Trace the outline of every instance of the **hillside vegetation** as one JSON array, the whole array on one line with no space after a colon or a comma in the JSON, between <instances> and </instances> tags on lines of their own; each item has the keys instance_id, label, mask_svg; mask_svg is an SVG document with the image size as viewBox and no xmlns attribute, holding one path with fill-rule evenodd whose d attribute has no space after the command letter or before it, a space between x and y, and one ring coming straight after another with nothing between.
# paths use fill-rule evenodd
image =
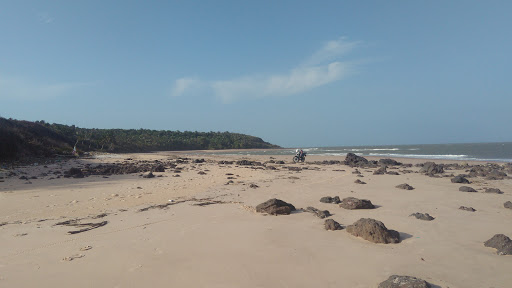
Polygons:
<instances>
[{"instance_id":1,"label":"hillside vegetation","mask_svg":"<svg viewBox=\"0 0 512 288\"><path fill-rule=\"evenodd\" d=\"M265 142L260 138L243 134L226 132L197 132L163 131L143 129L90 129L39 121L34 122L10 119L0 118L0 159L20 159L26 157L51 157L57 155L71 155L75 142L78 152L96 151L101 152L113 152L117 153L163 151L196 150L270 148L280 148L278 146Z\"/></svg>"}]
</instances>

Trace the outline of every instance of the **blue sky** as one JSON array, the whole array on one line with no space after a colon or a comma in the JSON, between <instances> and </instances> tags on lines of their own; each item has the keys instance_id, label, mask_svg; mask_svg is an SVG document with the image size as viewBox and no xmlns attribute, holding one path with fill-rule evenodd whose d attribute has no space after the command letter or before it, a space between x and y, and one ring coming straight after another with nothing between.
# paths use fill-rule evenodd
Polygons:
<instances>
[{"instance_id":1,"label":"blue sky","mask_svg":"<svg viewBox=\"0 0 512 288\"><path fill-rule=\"evenodd\" d=\"M70 124L88 128L142 128L163 130L220 131L238 132L258 136L269 142L287 147L479 142L512 141L512 80L512 16L512 2L506 1L90 1L0 1L0 117Z\"/></svg>"}]
</instances>

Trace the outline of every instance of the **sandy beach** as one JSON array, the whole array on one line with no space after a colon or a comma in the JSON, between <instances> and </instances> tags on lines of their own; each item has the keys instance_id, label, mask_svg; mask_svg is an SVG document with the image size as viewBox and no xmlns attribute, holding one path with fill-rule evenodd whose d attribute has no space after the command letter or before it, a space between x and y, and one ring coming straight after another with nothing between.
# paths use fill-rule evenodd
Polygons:
<instances>
[{"instance_id":1,"label":"sandy beach","mask_svg":"<svg viewBox=\"0 0 512 288\"><path fill-rule=\"evenodd\" d=\"M430 177L420 172L416 164L428 162L421 159L395 159L407 165L388 166L387 170L397 174L374 175L375 168L358 168L340 164L321 163L330 160L343 162L346 157L308 156L305 163L293 164L291 156L238 156L161 152L142 154L108 154L101 157L47 163L0 170L0 287L321 287L375 287L392 275L406 275L421 278L435 287L512 287L512 255L497 255L496 249L484 246L484 242L499 233L512 237L512 210L504 207L505 201L512 201L512 179L490 180L484 177L469 177L470 184L451 183L455 175L468 173L469 165L486 165L482 162L459 162L458 170L448 165L443 172ZM361 218L372 218L383 222L387 228L399 231L401 243L377 244L352 235L345 230L327 231L324 227L325 220L303 210L308 207L329 211L332 218L345 228ZM154 178L144 178L145 172L117 175L87 175L87 170L99 164L163 166L164 172L152 172ZM319 202L325 196L353 197L371 200L376 209L347 210L336 204ZM256 212L255 206L276 197L298 208L289 215L275 216ZM85 177L63 177L73 167L85 172ZM409 216L417 212L430 214L435 220L425 221ZM459 191L460 186L470 186L477 191L472 193ZM413 191L394 187L402 183L412 185ZM485 193L485 188L497 188L504 193ZM475 212L460 210L460 206L473 207ZM458 162L432 160L438 165Z\"/></svg>"}]
</instances>

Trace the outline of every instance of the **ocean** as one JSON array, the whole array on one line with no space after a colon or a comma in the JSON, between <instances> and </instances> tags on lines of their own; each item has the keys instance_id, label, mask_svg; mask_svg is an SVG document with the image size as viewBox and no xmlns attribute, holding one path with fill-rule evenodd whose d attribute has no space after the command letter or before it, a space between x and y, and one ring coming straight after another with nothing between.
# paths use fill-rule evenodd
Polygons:
<instances>
[{"instance_id":1,"label":"ocean","mask_svg":"<svg viewBox=\"0 0 512 288\"><path fill-rule=\"evenodd\" d=\"M239 151L235 152L231 151L217 151L212 153L219 155L294 155L295 149L301 148L310 155L331 156L344 156L348 153L353 153L360 156L374 156L386 158L397 157L408 158L431 159L462 160L492 161L507 162L512 162L512 142L504 142L502 143L472 143L450 144L429 144L407 145L364 146L350 146L328 147L299 147L271 150Z\"/></svg>"}]
</instances>

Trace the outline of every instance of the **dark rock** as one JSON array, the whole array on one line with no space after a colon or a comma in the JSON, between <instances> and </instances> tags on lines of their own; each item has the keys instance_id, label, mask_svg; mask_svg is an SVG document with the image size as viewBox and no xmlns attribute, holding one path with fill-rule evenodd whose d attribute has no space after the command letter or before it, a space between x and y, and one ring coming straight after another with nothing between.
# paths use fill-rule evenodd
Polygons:
<instances>
[{"instance_id":1,"label":"dark rock","mask_svg":"<svg viewBox=\"0 0 512 288\"><path fill-rule=\"evenodd\" d=\"M206 175L207 173L203 171L200 171L196 174L202 175Z\"/></svg>"},{"instance_id":2,"label":"dark rock","mask_svg":"<svg viewBox=\"0 0 512 288\"><path fill-rule=\"evenodd\" d=\"M508 201L504 203L504 208L512 209L512 202L510 201Z\"/></svg>"},{"instance_id":3,"label":"dark rock","mask_svg":"<svg viewBox=\"0 0 512 288\"><path fill-rule=\"evenodd\" d=\"M496 234L490 239L483 243L485 247L489 247L496 248L497 250L497 254L500 255L512 255L512 241L510 238L503 234Z\"/></svg>"},{"instance_id":4,"label":"dark rock","mask_svg":"<svg viewBox=\"0 0 512 288\"><path fill-rule=\"evenodd\" d=\"M293 205L278 199L274 198L273 198L256 206L256 211L262 213L267 213L273 215L287 215L296 210L294 206Z\"/></svg>"},{"instance_id":5,"label":"dark rock","mask_svg":"<svg viewBox=\"0 0 512 288\"><path fill-rule=\"evenodd\" d=\"M206 160L202 158L200 159L196 159L192 162L195 163L204 163L205 161Z\"/></svg>"},{"instance_id":6,"label":"dark rock","mask_svg":"<svg viewBox=\"0 0 512 288\"><path fill-rule=\"evenodd\" d=\"M500 189L496 188L485 188L485 193L490 193L503 194L503 193Z\"/></svg>"},{"instance_id":7,"label":"dark rock","mask_svg":"<svg viewBox=\"0 0 512 288\"><path fill-rule=\"evenodd\" d=\"M74 178L84 178L84 176L83 171L79 168L78 168L73 167L68 170L64 172L64 177L67 178L73 177Z\"/></svg>"},{"instance_id":8,"label":"dark rock","mask_svg":"<svg viewBox=\"0 0 512 288\"><path fill-rule=\"evenodd\" d=\"M160 165L155 166L150 170L153 172L165 172L165 168L164 166L160 164Z\"/></svg>"},{"instance_id":9,"label":"dark rock","mask_svg":"<svg viewBox=\"0 0 512 288\"><path fill-rule=\"evenodd\" d=\"M386 166L383 166L373 172L373 175L384 175L387 171L387 170Z\"/></svg>"},{"instance_id":10,"label":"dark rock","mask_svg":"<svg viewBox=\"0 0 512 288\"><path fill-rule=\"evenodd\" d=\"M358 169L354 169L356 170L352 172L352 174L356 174L360 175L361 173Z\"/></svg>"},{"instance_id":11,"label":"dark rock","mask_svg":"<svg viewBox=\"0 0 512 288\"><path fill-rule=\"evenodd\" d=\"M359 156L353 153L348 153L344 161L344 164L349 166L352 167L365 167L369 165L370 163L366 158Z\"/></svg>"},{"instance_id":12,"label":"dark rock","mask_svg":"<svg viewBox=\"0 0 512 288\"><path fill-rule=\"evenodd\" d=\"M293 167L291 166L286 168L291 171L300 171L303 169L299 167Z\"/></svg>"},{"instance_id":13,"label":"dark rock","mask_svg":"<svg viewBox=\"0 0 512 288\"><path fill-rule=\"evenodd\" d=\"M377 162L382 166L394 166L401 165L403 164L392 159L381 159Z\"/></svg>"},{"instance_id":14,"label":"dark rock","mask_svg":"<svg viewBox=\"0 0 512 288\"><path fill-rule=\"evenodd\" d=\"M275 164L285 164L285 162L281 160L282 161L276 161Z\"/></svg>"},{"instance_id":15,"label":"dark rock","mask_svg":"<svg viewBox=\"0 0 512 288\"><path fill-rule=\"evenodd\" d=\"M400 175L398 172L394 171L389 171L387 172L386 173L386 174L391 175Z\"/></svg>"},{"instance_id":16,"label":"dark rock","mask_svg":"<svg viewBox=\"0 0 512 288\"><path fill-rule=\"evenodd\" d=\"M419 213L417 212L412 214L409 216L413 216L417 218L418 219L427 221L431 221L435 219L435 218L431 216L427 213Z\"/></svg>"},{"instance_id":17,"label":"dark rock","mask_svg":"<svg viewBox=\"0 0 512 288\"><path fill-rule=\"evenodd\" d=\"M354 181L354 183L359 184L366 184L366 182L362 181L358 179Z\"/></svg>"},{"instance_id":18,"label":"dark rock","mask_svg":"<svg viewBox=\"0 0 512 288\"><path fill-rule=\"evenodd\" d=\"M452 184L453 183L457 183L468 184L470 183L469 180L467 180L464 176L460 175L458 175L451 179Z\"/></svg>"},{"instance_id":19,"label":"dark rock","mask_svg":"<svg viewBox=\"0 0 512 288\"><path fill-rule=\"evenodd\" d=\"M18 178L21 180L26 180L30 179L26 176L22 176Z\"/></svg>"},{"instance_id":20,"label":"dark rock","mask_svg":"<svg viewBox=\"0 0 512 288\"><path fill-rule=\"evenodd\" d=\"M391 275L386 281L382 282L378 285L378 288L431 288L431 285L427 282L421 279L415 277L409 276L405 276Z\"/></svg>"},{"instance_id":21,"label":"dark rock","mask_svg":"<svg viewBox=\"0 0 512 288\"><path fill-rule=\"evenodd\" d=\"M314 214L318 217L322 219L331 216L330 212L327 210L320 210L310 206L305 209L306 212L309 212Z\"/></svg>"},{"instance_id":22,"label":"dark rock","mask_svg":"<svg viewBox=\"0 0 512 288\"><path fill-rule=\"evenodd\" d=\"M259 186L255 184L251 183L249 186L249 187L254 189L259 188Z\"/></svg>"},{"instance_id":23,"label":"dark rock","mask_svg":"<svg viewBox=\"0 0 512 288\"><path fill-rule=\"evenodd\" d=\"M327 230L342 230L343 228L339 223L332 219L326 219L324 223L324 228Z\"/></svg>"},{"instance_id":24,"label":"dark rock","mask_svg":"<svg viewBox=\"0 0 512 288\"><path fill-rule=\"evenodd\" d=\"M340 207L351 210L356 209L374 209L375 207L371 202L370 200L363 199L359 199L352 197L348 197L343 199L339 205Z\"/></svg>"},{"instance_id":25,"label":"dark rock","mask_svg":"<svg viewBox=\"0 0 512 288\"><path fill-rule=\"evenodd\" d=\"M477 211L473 208L471 207L460 206L459 209L462 210L473 212Z\"/></svg>"},{"instance_id":26,"label":"dark rock","mask_svg":"<svg viewBox=\"0 0 512 288\"><path fill-rule=\"evenodd\" d=\"M468 186L461 186L459 189L459 191L464 192L477 192L476 190Z\"/></svg>"},{"instance_id":27,"label":"dark rock","mask_svg":"<svg viewBox=\"0 0 512 288\"><path fill-rule=\"evenodd\" d=\"M222 160L217 162L219 163L217 164L226 165L231 165L235 162L233 161L228 161Z\"/></svg>"},{"instance_id":28,"label":"dark rock","mask_svg":"<svg viewBox=\"0 0 512 288\"><path fill-rule=\"evenodd\" d=\"M156 176L151 172L148 173L144 175L143 174L143 178L153 178Z\"/></svg>"},{"instance_id":29,"label":"dark rock","mask_svg":"<svg viewBox=\"0 0 512 288\"><path fill-rule=\"evenodd\" d=\"M391 243L400 243L400 236L398 232L393 230L388 230L385 225L381 222L377 220L368 218L362 218L346 228L347 232L357 237L361 237L364 239L374 243L382 243L386 244Z\"/></svg>"},{"instance_id":30,"label":"dark rock","mask_svg":"<svg viewBox=\"0 0 512 288\"><path fill-rule=\"evenodd\" d=\"M402 184L395 186L397 188L407 190L413 190L414 188L408 184L407 183L403 183L405 184Z\"/></svg>"},{"instance_id":31,"label":"dark rock","mask_svg":"<svg viewBox=\"0 0 512 288\"><path fill-rule=\"evenodd\" d=\"M427 175L439 174L444 173L444 169L442 165L437 165L436 163L432 162L427 162L423 164L422 168L420 168L419 172L422 173L429 174Z\"/></svg>"},{"instance_id":32,"label":"dark rock","mask_svg":"<svg viewBox=\"0 0 512 288\"><path fill-rule=\"evenodd\" d=\"M245 160L241 160L236 162L236 165L243 166L262 166L262 163L260 162Z\"/></svg>"},{"instance_id":33,"label":"dark rock","mask_svg":"<svg viewBox=\"0 0 512 288\"><path fill-rule=\"evenodd\" d=\"M320 202L324 203L328 203L339 204L341 201L339 197L339 196L332 197L326 196L327 197L322 197L320 200Z\"/></svg>"}]
</instances>

